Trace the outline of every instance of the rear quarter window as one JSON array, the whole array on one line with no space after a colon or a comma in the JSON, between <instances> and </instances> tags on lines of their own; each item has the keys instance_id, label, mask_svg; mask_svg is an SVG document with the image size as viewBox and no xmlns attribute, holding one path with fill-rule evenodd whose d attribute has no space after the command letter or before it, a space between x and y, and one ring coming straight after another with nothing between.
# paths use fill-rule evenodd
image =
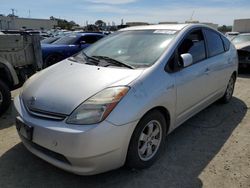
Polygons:
<instances>
[{"instance_id":1,"label":"rear quarter window","mask_svg":"<svg viewBox=\"0 0 250 188\"><path fill-rule=\"evenodd\" d=\"M208 50L208 54L210 58L211 57L215 56L224 52L224 45L222 40L220 36L220 35L215 32L211 30L206 29L204 30L205 34L207 43Z\"/></svg>"},{"instance_id":2,"label":"rear quarter window","mask_svg":"<svg viewBox=\"0 0 250 188\"><path fill-rule=\"evenodd\" d=\"M224 46L224 50L227 51L230 49L231 42L225 37L223 36L221 36Z\"/></svg>"}]
</instances>

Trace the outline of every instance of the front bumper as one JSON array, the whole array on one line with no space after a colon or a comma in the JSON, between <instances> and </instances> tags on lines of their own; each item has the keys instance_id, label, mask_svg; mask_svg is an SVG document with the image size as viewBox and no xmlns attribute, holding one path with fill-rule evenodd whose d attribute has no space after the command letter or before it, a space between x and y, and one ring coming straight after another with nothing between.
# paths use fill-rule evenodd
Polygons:
<instances>
[{"instance_id":1,"label":"front bumper","mask_svg":"<svg viewBox=\"0 0 250 188\"><path fill-rule=\"evenodd\" d=\"M239 64L240 67L244 67L245 66L250 65L250 52L248 51L242 50L238 50Z\"/></svg>"},{"instance_id":2,"label":"front bumper","mask_svg":"<svg viewBox=\"0 0 250 188\"><path fill-rule=\"evenodd\" d=\"M65 121L57 121L39 118L30 115L26 110L18 96L15 100L15 106L19 114L18 119L28 125L33 127L33 137L32 141L29 141L19 134L23 143L29 151L48 162L62 169L81 175L91 175L100 173L121 167L125 163L127 151L130 139L137 122L129 123L121 126L117 126L107 121L104 121L96 125L70 125L65 123Z\"/></svg>"}]
</instances>

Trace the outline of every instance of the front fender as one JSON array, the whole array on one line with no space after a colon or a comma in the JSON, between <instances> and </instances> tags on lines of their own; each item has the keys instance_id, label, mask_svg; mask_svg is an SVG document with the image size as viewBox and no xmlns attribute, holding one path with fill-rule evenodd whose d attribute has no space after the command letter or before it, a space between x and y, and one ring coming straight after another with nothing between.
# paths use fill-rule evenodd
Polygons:
<instances>
[{"instance_id":1,"label":"front fender","mask_svg":"<svg viewBox=\"0 0 250 188\"><path fill-rule=\"evenodd\" d=\"M156 107L163 107L169 112L170 118L170 131L173 126L175 120L174 116L175 112L176 90L174 86L174 78L170 76L164 72L160 73L154 74L142 78L135 83L127 94L119 103L111 113L106 120L116 125L121 125L140 120L147 112Z\"/></svg>"}]
</instances>

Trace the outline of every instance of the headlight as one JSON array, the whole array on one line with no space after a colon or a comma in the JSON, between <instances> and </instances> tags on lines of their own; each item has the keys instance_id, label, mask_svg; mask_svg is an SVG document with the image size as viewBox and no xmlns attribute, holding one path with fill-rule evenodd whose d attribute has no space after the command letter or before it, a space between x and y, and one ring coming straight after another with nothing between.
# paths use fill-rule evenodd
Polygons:
<instances>
[{"instance_id":1,"label":"headlight","mask_svg":"<svg viewBox=\"0 0 250 188\"><path fill-rule=\"evenodd\" d=\"M95 124L100 122L104 120L110 113L124 96L125 96L129 89L129 87L124 86L121 86L117 87L113 87L105 89L90 98L84 102L76 109L73 112L70 116L67 121L68 124L81 124L79 125L88 124Z\"/></svg>"}]
</instances>

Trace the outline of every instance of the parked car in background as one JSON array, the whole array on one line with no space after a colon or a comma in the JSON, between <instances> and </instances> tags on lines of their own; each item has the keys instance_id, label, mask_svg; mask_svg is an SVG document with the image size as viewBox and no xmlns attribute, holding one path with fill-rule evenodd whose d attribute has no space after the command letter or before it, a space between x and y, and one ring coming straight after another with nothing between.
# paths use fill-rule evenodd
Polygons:
<instances>
[{"instance_id":1,"label":"parked car in background","mask_svg":"<svg viewBox=\"0 0 250 188\"><path fill-rule=\"evenodd\" d=\"M157 25L126 28L108 36L87 48L78 54L40 72L28 80L24 86L21 94L15 98L15 104L18 114L16 126L21 139L27 149L39 157L60 168L80 175L91 175L118 168L125 164L129 167L139 169L148 167L156 161L165 147L166 135L172 131L188 119L217 100L226 103L231 100L237 75L238 65L237 52L235 48L227 38L219 32L204 25L197 24L193 25L179 24L175 25Z\"/></svg>"},{"instance_id":2,"label":"parked car in background","mask_svg":"<svg viewBox=\"0 0 250 188\"><path fill-rule=\"evenodd\" d=\"M64 30L58 30L54 32L53 31L53 36L57 36L62 37L70 34L74 34L73 33L72 31Z\"/></svg>"},{"instance_id":3,"label":"parked car in background","mask_svg":"<svg viewBox=\"0 0 250 188\"><path fill-rule=\"evenodd\" d=\"M235 37L241 33L238 32L228 32L224 34L226 35L225 36L230 40L231 40Z\"/></svg>"},{"instance_id":4,"label":"parked car in background","mask_svg":"<svg viewBox=\"0 0 250 188\"><path fill-rule=\"evenodd\" d=\"M46 38L42 40L41 39L41 44L50 44L54 42L60 38L62 37L48 37L50 38Z\"/></svg>"},{"instance_id":5,"label":"parked car in background","mask_svg":"<svg viewBox=\"0 0 250 188\"><path fill-rule=\"evenodd\" d=\"M41 43L42 50L43 60L43 68L49 67L50 66L60 61L77 53L92 44L105 36L106 35L95 33L77 33L75 34L71 34L60 38L54 42L50 44Z\"/></svg>"},{"instance_id":6,"label":"parked car in background","mask_svg":"<svg viewBox=\"0 0 250 188\"><path fill-rule=\"evenodd\" d=\"M40 31L39 33L40 33L41 40L51 37L52 36L48 33L44 31Z\"/></svg>"},{"instance_id":7,"label":"parked car in background","mask_svg":"<svg viewBox=\"0 0 250 188\"><path fill-rule=\"evenodd\" d=\"M36 72L39 69L41 69L42 63L42 58L39 33L37 32L14 31L4 31L4 33L0 33L0 116L7 110L11 103L11 91L18 88L22 86L26 79Z\"/></svg>"},{"instance_id":8,"label":"parked car in background","mask_svg":"<svg viewBox=\"0 0 250 188\"><path fill-rule=\"evenodd\" d=\"M235 46L238 52L239 62L239 67L241 68L245 68L250 67L250 33L246 33L244 34L240 34L235 37L232 41L232 42Z\"/></svg>"}]
</instances>

